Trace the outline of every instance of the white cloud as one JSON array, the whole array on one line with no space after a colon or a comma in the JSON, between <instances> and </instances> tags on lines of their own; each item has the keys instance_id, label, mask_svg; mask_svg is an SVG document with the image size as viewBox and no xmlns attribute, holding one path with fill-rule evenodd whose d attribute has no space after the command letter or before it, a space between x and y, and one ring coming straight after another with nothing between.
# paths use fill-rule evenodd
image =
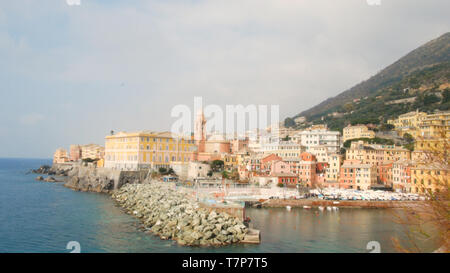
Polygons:
<instances>
[{"instance_id":1,"label":"white cloud","mask_svg":"<svg viewBox=\"0 0 450 273\"><path fill-rule=\"evenodd\" d=\"M170 116L170 109L178 104L192 105L194 96L203 96L206 104L280 104L281 118L296 114L366 79L413 49L449 30L450 20L446 13L450 8L450 0L408 0L382 1L382 6L368 6L366 0L279 0L113 1L82 1L81 6L71 7L64 1L25 1L3 1L0 7L0 78L9 90L2 102L17 106L16 112L39 112L45 104L45 115L60 124L49 129L47 134L67 140L83 134L83 138L102 141L103 135L111 130L135 130L139 129L168 130L174 120ZM38 119L21 117L20 126L42 121L38 115Z\"/></svg>"}]
</instances>

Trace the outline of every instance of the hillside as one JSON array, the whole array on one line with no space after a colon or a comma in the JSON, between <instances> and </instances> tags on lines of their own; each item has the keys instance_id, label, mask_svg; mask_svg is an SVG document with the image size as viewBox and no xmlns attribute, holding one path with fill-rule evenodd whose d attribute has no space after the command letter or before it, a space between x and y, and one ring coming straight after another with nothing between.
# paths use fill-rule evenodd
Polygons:
<instances>
[{"instance_id":1,"label":"hillside","mask_svg":"<svg viewBox=\"0 0 450 273\"><path fill-rule=\"evenodd\" d=\"M352 88L342 93L337 96L326 100L318 105L295 116L294 118L302 116L306 118L309 123L323 123L327 116L332 113L345 113L353 115L357 109L359 114L372 116L377 123L380 117L376 115L379 111L379 107L385 103L389 99L400 98L416 95L412 93L402 93L404 88L412 90L420 89L422 98L427 91L441 91L441 95L444 96L445 83L449 82L450 44L450 33L446 33L440 37L427 43L411 52L369 79L360 83ZM415 107L410 106L420 106L420 101L414 105L411 102L408 108L403 105L390 107L395 114L400 114ZM335 122L334 127L342 127L340 123L344 123L350 121L352 117L348 116L342 120L341 114L337 114L337 120L341 119L341 122ZM355 110L354 100L360 100L363 107L358 107ZM438 108L448 109L448 105L442 100ZM371 115L374 109L375 115ZM387 112L385 116L390 116ZM381 95L384 99L380 100ZM363 99L366 103L362 103Z\"/></svg>"}]
</instances>

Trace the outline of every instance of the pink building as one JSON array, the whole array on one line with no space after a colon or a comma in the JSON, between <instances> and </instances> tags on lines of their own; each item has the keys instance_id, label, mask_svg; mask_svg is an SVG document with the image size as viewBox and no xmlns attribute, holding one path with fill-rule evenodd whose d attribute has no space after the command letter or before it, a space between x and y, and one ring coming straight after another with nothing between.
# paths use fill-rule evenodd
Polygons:
<instances>
[{"instance_id":1,"label":"pink building","mask_svg":"<svg viewBox=\"0 0 450 273\"><path fill-rule=\"evenodd\" d=\"M71 161L75 162L80 160L82 157L82 149L80 145L71 145L70 148L70 161Z\"/></svg>"},{"instance_id":2,"label":"pink building","mask_svg":"<svg viewBox=\"0 0 450 273\"><path fill-rule=\"evenodd\" d=\"M274 161L271 166L271 170L270 173L271 175L276 173L277 174L291 174L290 166L288 163L281 161Z\"/></svg>"},{"instance_id":3,"label":"pink building","mask_svg":"<svg viewBox=\"0 0 450 273\"><path fill-rule=\"evenodd\" d=\"M305 184L306 186L311 188L315 186L316 182L316 163L317 165L316 159L314 155L310 153L305 152L300 155L301 160L299 163L298 170L299 182Z\"/></svg>"}]
</instances>

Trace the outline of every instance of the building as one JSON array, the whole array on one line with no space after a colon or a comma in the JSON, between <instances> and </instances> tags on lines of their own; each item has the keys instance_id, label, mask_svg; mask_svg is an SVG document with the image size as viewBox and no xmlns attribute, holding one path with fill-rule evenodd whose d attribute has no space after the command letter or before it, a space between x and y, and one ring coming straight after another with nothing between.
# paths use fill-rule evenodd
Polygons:
<instances>
[{"instance_id":1,"label":"building","mask_svg":"<svg viewBox=\"0 0 450 273\"><path fill-rule=\"evenodd\" d=\"M271 175L276 174L291 174L290 165L287 163L283 161L279 160L280 161L274 161L271 166L271 170L270 173Z\"/></svg>"},{"instance_id":2,"label":"building","mask_svg":"<svg viewBox=\"0 0 450 273\"><path fill-rule=\"evenodd\" d=\"M313 154L305 152L300 155L301 160L298 162L298 166L297 171L299 179L299 183L300 183L307 187L311 188L315 187L316 181L316 173L317 163L316 158Z\"/></svg>"},{"instance_id":3,"label":"building","mask_svg":"<svg viewBox=\"0 0 450 273\"><path fill-rule=\"evenodd\" d=\"M222 134L215 134L211 136L207 137L206 124L206 120L204 116L203 111L199 111L196 118L195 123L195 143L197 146L197 150L193 154L193 161L208 161L221 160L222 154L228 154L232 153L232 149L238 148L241 146L248 145L248 143L241 143L237 142L232 148L232 143Z\"/></svg>"},{"instance_id":4,"label":"building","mask_svg":"<svg viewBox=\"0 0 450 273\"><path fill-rule=\"evenodd\" d=\"M375 138L375 132L371 130L369 130L367 126L363 125L359 125L353 126L349 125L343 129L343 142L347 141L348 140L362 138Z\"/></svg>"},{"instance_id":5,"label":"building","mask_svg":"<svg viewBox=\"0 0 450 273\"><path fill-rule=\"evenodd\" d=\"M385 161L381 163L378 168L378 183L383 185L388 188L392 188L393 186L393 173L392 175L393 167L393 162L391 161Z\"/></svg>"},{"instance_id":6,"label":"building","mask_svg":"<svg viewBox=\"0 0 450 273\"><path fill-rule=\"evenodd\" d=\"M327 162L328 160L329 155L327 147L324 145L319 145L315 146L312 146L310 147L308 152L314 155L315 155L317 162Z\"/></svg>"},{"instance_id":7,"label":"building","mask_svg":"<svg viewBox=\"0 0 450 273\"><path fill-rule=\"evenodd\" d=\"M279 141L281 142L267 143L263 143L260 148L259 153L266 155L274 154L282 158L293 157L299 157L301 153L305 151L303 147L299 144L295 142L289 141Z\"/></svg>"},{"instance_id":8,"label":"building","mask_svg":"<svg viewBox=\"0 0 450 273\"><path fill-rule=\"evenodd\" d=\"M70 148L70 161L76 162L82 159L82 150L80 145L71 145Z\"/></svg>"},{"instance_id":9,"label":"building","mask_svg":"<svg viewBox=\"0 0 450 273\"><path fill-rule=\"evenodd\" d=\"M199 162L188 162L187 165L188 166L187 177L189 179L206 178L211 170L210 165Z\"/></svg>"},{"instance_id":10,"label":"building","mask_svg":"<svg viewBox=\"0 0 450 273\"><path fill-rule=\"evenodd\" d=\"M341 168L339 184L340 188L348 189L367 190L371 189L371 187L377 185L377 171L376 167L370 164L365 164L358 160L345 160Z\"/></svg>"},{"instance_id":11,"label":"building","mask_svg":"<svg viewBox=\"0 0 450 273\"><path fill-rule=\"evenodd\" d=\"M294 174L286 173L282 173L278 174L276 173L274 174L273 174L269 177L273 177L276 182L277 180L277 184L280 185L282 184L283 186L288 187L296 187L299 181L298 182L298 177Z\"/></svg>"},{"instance_id":12,"label":"building","mask_svg":"<svg viewBox=\"0 0 450 273\"><path fill-rule=\"evenodd\" d=\"M411 167L411 193L417 193L422 194L428 191L435 193L446 188L448 189L448 185L450 176L450 169L448 165L444 165L433 163L434 164L423 165L419 165Z\"/></svg>"},{"instance_id":13,"label":"building","mask_svg":"<svg viewBox=\"0 0 450 273\"><path fill-rule=\"evenodd\" d=\"M104 158L105 152L105 148L99 145L95 144L89 144L87 145L83 145L79 148L81 148L81 159L100 159Z\"/></svg>"},{"instance_id":14,"label":"building","mask_svg":"<svg viewBox=\"0 0 450 273\"><path fill-rule=\"evenodd\" d=\"M410 134L411 136L416 137L418 136L418 132L417 130L419 126L423 119L424 120L427 115L427 114L423 112L419 112L418 110L400 115L397 119L387 121L388 124L394 125L395 129L398 133L401 137L402 136L406 133Z\"/></svg>"},{"instance_id":15,"label":"building","mask_svg":"<svg viewBox=\"0 0 450 273\"><path fill-rule=\"evenodd\" d=\"M174 138L170 132L156 132L143 131L139 132L120 132L116 134L105 137L105 168L121 170L135 170L148 169L169 168L172 162L179 162L187 164L191 159L197 148L193 139Z\"/></svg>"},{"instance_id":16,"label":"building","mask_svg":"<svg viewBox=\"0 0 450 273\"><path fill-rule=\"evenodd\" d=\"M237 170L238 166L238 156L233 154L232 154L225 153L221 155L221 159L224 163L224 168L226 171L230 171Z\"/></svg>"},{"instance_id":17,"label":"building","mask_svg":"<svg viewBox=\"0 0 450 273\"><path fill-rule=\"evenodd\" d=\"M67 150L66 150L62 148L58 148L55 152L54 154L53 161L54 164L60 164L65 163L69 161L69 156L68 158Z\"/></svg>"},{"instance_id":18,"label":"building","mask_svg":"<svg viewBox=\"0 0 450 273\"><path fill-rule=\"evenodd\" d=\"M340 132L334 131L330 131L324 126L314 126L300 133L300 142L302 147L303 145L306 149L306 152L311 152L312 147L321 146L325 146L328 153L336 153L340 152L340 148L342 144L341 136Z\"/></svg>"},{"instance_id":19,"label":"building","mask_svg":"<svg viewBox=\"0 0 450 273\"><path fill-rule=\"evenodd\" d=\"M346 160L357 160L364 164L374 165L380 173L381 172L380 168L384 162L394 162L400 160L411 160L411 153L409 150L399 146L391 145L368 144L363 141L356 141L352 142L351 146L346 152Z\"/></svg>"},{"instance_id":20,"label":"building","mask_svg":"<svg viewBox=\"0 0 450 273\"><path fill-rule=\"evenodd\" d=\"M418 126L419 132L419 136L423 138L450 138L450 110L445 112L440 112L433 114L428 115L422 119Z\"/></svg>"},{"instance_id":21,"label":"building","mask_svg":"<svg viewBox=\"0 0 450 273\"><path fill-rule=\"evenodd\" d=\"M231 141L231 153L235 154L247 150L249 146L249 138L241 139L238 138Z\"/></svg>"},{"instance_id":22,"label":"building","mask_svg":"<svg viewBox=\"0 0 450 273\"><path fill-rule=\"evenodd\" d=\"M283 159L275 154L271 154L263 157L258 161L260 165L259 167L259 171L262 175L263 174L269 175L272 170L272 166L274 162L281 161Z\"/></svg>"},{"instance_id":23,"label":"building","mask_svg":"<svg viewBox=\"0 0 450 273\"><path fill-rule=\"evenodd\" d=\"M325 178L327 182L337 182L339 181L340 169L342 162L342 156L339 154L332 154L328 156L328 162L325 172Z\"/></svg>"},{"instance_id":24,"label":"building","mask_svg":"<svg viewBox=\"0 0 450 273\"><path fill-rule=\"evenodd\" d=\"M411 191L411 168L415 166L416 166L416 162L412 160L401 160L394 162L392 165L392 187L394 191L399 192L410 193Z\"/></svg>"}]
</instances>

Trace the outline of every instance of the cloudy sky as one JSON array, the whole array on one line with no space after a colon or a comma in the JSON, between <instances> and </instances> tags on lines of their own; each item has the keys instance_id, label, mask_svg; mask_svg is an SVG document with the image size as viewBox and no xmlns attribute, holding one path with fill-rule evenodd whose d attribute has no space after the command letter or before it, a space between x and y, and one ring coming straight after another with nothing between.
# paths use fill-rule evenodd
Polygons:
<instances>
[{"instance_id":1,"label":"cloudy sky","mask_svg":"<svg viewBox=\"0 0 450 273\"><path fill-rule=\"evenodd\" d=\"M175 119L169 115L174 105L183 104L193 107L194 96L202 96L205 104L249 104L280 105L281 118L291 116L343 91L364 80L420 45L450 30L450 0L381 0L381 6L369 6L366 0L215 0L81 0L81 5L68 5L66 0L15 0L0 2L0 144L0 157L32 157L49 158L58 146L67 147L72 143L103 143L103 137L111 130L169 130Z\"/></svg>"}]
</instances>

